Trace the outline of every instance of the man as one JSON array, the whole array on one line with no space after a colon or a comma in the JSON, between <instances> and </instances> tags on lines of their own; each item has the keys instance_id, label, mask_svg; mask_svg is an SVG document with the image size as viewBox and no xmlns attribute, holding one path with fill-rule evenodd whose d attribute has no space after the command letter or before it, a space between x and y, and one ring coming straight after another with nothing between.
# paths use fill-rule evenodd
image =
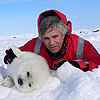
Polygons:
<instances>
[{"instance_id":1,"label":"man","mask_svg":"<svg viewBox=\"0 0 100 100\"><path fill-rule=\"evenodd\" d=\"M49 10L44 12L43 12L39 15L38 22L38 29L39 37L35 38L34 38L28 42L23 46L18 49L21 49L23 51L29 51L37 53L39 55L43 56L46 60L50 68L50 69L55 70L60 67L63 63L67 61L73 65L74 66L81 69L81 70L86 71L90 71L94 68L97 68L100 63L100 56L96 49L92 46L92 44L80 37L76 35L72 34L71 33L72 28L71 26L71 22L67 21L67 19L65 15L60 12L56 10ZM14 56L12 56L6 55L5 60L4 58L5 63L11 63L12 59L13 61ZM8 52L11 52L11 50L8 50Z\"/></svg>"}]
</instances>

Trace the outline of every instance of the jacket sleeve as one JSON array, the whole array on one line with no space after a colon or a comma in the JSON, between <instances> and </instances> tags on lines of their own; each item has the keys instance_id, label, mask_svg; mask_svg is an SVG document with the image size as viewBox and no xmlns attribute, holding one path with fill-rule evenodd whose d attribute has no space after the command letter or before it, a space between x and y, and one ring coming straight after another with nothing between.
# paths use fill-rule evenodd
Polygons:
<instances>
[{"instance_id":1,"label":"jacket sleeve","mask_svg":"<svg viewBox=\"0 0 100 100\"><path fill-rule=\"evenodd\" d=\"M94 47L89 41L85 41L84 46L83 56L83 60L88 62L89 64L89 70L92 70L93 68L97 68L98 65L100 65L100 55L96 49Z\"/></svg>"},{"instance_id":2,"label":"jacket sleeve","mask_svg":"<svg viewBox=\"0 0 100 100\"><path fill-rule=\"evenodd\" d=\"M29 51L34 52L34 50L37 38L33 38L33 39L29 41L24 45L18 48L21 50L24 51Z\"/></svg>"},{"instance_id":3,"label":"jacket sleeve","mask_svg":"<svg viewBox=\"0 0 100 100\"><path fill-rule=\"evenodd\" d=\"M83 58L82 59L78 59L71 62L74 66L79 68L84 71L89 71L87 70L91 71L93 71L91 70L98 67L99 64L100 66L100 55L94 47L90 42L85 40L84 43L83 54Z\"/></svg>"}]
</instances>

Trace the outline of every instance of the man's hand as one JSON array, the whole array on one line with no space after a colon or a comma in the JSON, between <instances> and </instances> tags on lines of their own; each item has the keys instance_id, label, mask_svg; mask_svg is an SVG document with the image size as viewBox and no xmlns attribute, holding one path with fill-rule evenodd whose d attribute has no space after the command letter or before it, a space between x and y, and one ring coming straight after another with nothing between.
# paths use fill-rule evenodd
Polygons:
<instances>
[{"instance_id":1,"label":"man's hand","mask_svg":"<svg viewBox=\"0 0 100 100\"><path fill-rule=\"evenodd\" d=\"M12 64L10 63L14 60L13 59L17 57L13 52L14 51L10 48L9 50L6 50L6 56L5 61L6 59L7 64Z\"/></svg>"},{"instance_id":2,"label":"man's hand","mask_svg":"<svg viewBox=\"0 0 100 100\"><path fill-rule=\"evenodd\" d=\"M75 60L69 63L73 65L73 66L82 70L85 72L89 70L89 63L85 61L81 60Z\"/></svg>"}]
</instances>

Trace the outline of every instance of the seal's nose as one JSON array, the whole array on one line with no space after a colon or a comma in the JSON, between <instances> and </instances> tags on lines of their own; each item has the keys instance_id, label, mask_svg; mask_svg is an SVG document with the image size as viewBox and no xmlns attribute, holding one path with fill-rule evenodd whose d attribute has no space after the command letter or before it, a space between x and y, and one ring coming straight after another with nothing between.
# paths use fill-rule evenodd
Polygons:
<instances>
[{"instance_id":1,"label":"seal's nose","mask_svg":"<svg viewBox=\"0 0 100 100\"><path fill-rule=\"evenodd\" d=\"M23 80L20 78L18 78L18 84L22 86L23 84Z\"/></svg>"}]
</instances>

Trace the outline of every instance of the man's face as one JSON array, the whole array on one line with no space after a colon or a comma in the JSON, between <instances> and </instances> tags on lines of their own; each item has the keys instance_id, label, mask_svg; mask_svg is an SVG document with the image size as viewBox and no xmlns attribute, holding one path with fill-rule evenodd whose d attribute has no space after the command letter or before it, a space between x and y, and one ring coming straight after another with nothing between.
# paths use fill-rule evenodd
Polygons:
<instances>
[{"instance_id":1,"label":"man's face","mask_svg":"<svg viewBox=\"0 0 100 100\"><path fill-rule=\"evenodd\" d=\"M43 35L42 38L45 45L48 49L49 51L53 53L57 53L61 48L63 43L64 37L65 35L60 33L60 32L59 28L54 28L51 32L49 28Z\"/></svg>"}]
</instances>

